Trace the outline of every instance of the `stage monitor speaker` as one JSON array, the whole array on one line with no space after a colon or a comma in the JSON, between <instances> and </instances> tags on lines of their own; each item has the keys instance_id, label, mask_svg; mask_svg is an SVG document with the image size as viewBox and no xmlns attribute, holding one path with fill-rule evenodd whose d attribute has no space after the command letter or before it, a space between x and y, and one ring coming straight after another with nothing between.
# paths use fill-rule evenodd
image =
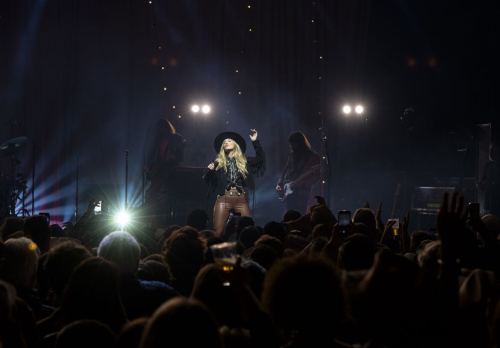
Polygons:
<instances>
[{"instance_id":1,"label":"stage monitor speaker","mask_svg":"<svg viewBox=\"0 0 500 348\"><path fill-rule=\"evenodd\" d=\"M438 211L443 198L444 193L448 193L450 196L456 191L456 187L415 187L414 192L412 196L412 210L416 211L427 212L436 212Z\"/></svg>"}]
</instances>

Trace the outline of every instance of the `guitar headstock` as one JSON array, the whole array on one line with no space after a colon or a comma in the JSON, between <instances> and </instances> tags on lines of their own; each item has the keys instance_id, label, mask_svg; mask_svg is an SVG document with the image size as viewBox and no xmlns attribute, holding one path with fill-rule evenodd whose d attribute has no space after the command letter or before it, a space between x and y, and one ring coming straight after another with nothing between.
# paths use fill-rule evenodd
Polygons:
<instances>
[{"instance_id":1,"label":"guitar headstock","mask_svg":"<svg viewBox=\"0 0 500 348\"><path fill-rule=\"evenodd\" d=\"M400 190L401 184L399 183L398 182L396 190L394 196L395 194L395 198L396 197L400 195Z\"/></svg>"}]
</instances>

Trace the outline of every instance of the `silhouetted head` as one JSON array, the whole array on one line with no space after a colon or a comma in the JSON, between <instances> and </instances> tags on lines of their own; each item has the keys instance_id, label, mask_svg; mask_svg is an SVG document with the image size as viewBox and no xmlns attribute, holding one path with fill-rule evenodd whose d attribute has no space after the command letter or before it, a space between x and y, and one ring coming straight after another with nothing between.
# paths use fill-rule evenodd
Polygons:
<instances>
[{"instance_id":1,"label":"silhouetted head","mask_svg":"<svg viewBox=\"0 0 500 348\"><path fill-rule=\"evenodd\" d=\"M335 269L332 264L320 258L312 257L293 257L280 260L269 271L265 279L262 300L263 306L270 315L277 328L282 332L286 339L290 339L293 332L306 335L335 336L335 331L344 316L344 309L345 303L343 291Z\"/></svg>"},{"instance_id":2,"label":"silhouetted head","mask_svg":"<svg viewBox=\"0 0 500 348\"><path fill-rule=\"evenodd\" d=\"M146 326L139 347L144 348L169 347L173 348L190 347L221 348L222 344L217 325L214 318L205 305L196 300L177 297L166 302L153 314ZM168 329L168 334L164 331Z\"/></svg>"},{"instance_id":3,"label":"silhouetted head","mask_svg":"<svg viewBox=\"0 0 500 348\"><path fill-rule=\"evenodd\" d=\"M255 242L260 238L260 234L258 230L253 226L249 226L244 228L241 232L239 236L239 241L244 245L246 250L247 249L253 247Z\"/></svg>"},{"instance_id":4,"label":"silhouetted head","mask_svg":"<svg viewBox=\"0 0 500 348\"><path fill-rule=\"evenodd\" d=\"M348 271L369 269L373 264L376 247L372 240L366 236L358 233L356 233L345 239L339 249L338 260L339 267Z\"/></svg>"},{"instance_id":5,"label":"silhouetted head","mask_svg":"<svg viewBox=\"0 0 500 348\"><path fill-rule=\"evenodd\" d=\"M279 259L277 253L275 249L269 246L265 245L256 245L250 254L250 259L254 261L267 270L269 270L274 263Z\"/></svg>"},{"instance_id":6,"label":"silhouetted head","mask_svg":"<svg viewBox=\"0 0 500 348\"><path fill-rule=\"evenodd\" d=\"M89 347L98 348L106 348L114 346L116 337L115 333L106 325L94 320L79 320L65 326L57 335L54 347L57 348L85 348Z\"/></svg>"},{"instance_id":7,"label":"silhouetted head","mask_svg":"<svg viewBox=\"0 0 500 348\"><path fill-rule=\"evenodd\" d=\"M270 235L265 235L260 236L259 238L254 244L255 247L262 245L266 245L273 248L276 252L279 259L283 256L284 248L283 243L277 238Z\"/></svg>"},{"instance_id":8,"label":"silhouetted head","mask_svg":"<svg viewBox=\"0 0 500 348\"><path fill-rule=\"evenodd\" d=\"M60 298L63 296L64 290L75 268L83 261L93 256L91 254L85 247L71 242L64 242L56 246L47 253L47 259L45 262L45 270L51 287L55 294Z\"/></svg>"},{"instance_id":9,"label":"silhouetted head","mask_svg":"<svg viewBox=\"0 0 500 348\"><path fill-rule=\"evenodd\" d=\"M0 278L12 284L18 289L32 290L36 281L36 274L38 259L38 251L34 242L28 238L23 237L15 239L6 240L3 246L3 263L0 268Z\"/></svg>"},{"instance_id":10,"label":"silhouetted head","mask_svg":"<svg viewBox=\"0 0 500 348\"><path fill-rule=\"evenodd\" d=\"M354 214L352 219L354 223L361 223L365 224L368 228L370 232L370 236L377 236L376 223L375 216L372 210L368 208L361 208L356 210Z\"/></svg>"},{"instance_id":11,"label":"silhouetted head","mask_svg":"<svg viewBox=\"0 0 500 348\"><path fill-rule=\"evenodd\" d=\"M140 260L141 252L139 244L134 237L127 232L118 231L110 234L103 239L99 245L97 253L98 256L110 261L114 263L118 267L121 278L134 278Z\"/></svg>"},{"instance_id":12,"label":"silhouetted head","mask_svg":"<svg viewBox=\"0 0 500 348\"><path fill-rule=\"evenodd\" d=\"M57 326L62 327L72 322L85 319L96 320L109 326L115 333L119 332L122 326L126 321L125 313L123 308L118 290L119 282L119 272L117 266L111 262L101 258L92 257L81 262L75 269L68 283L63 298L60 311L60 319Z\"/></svg>"},{"instance_id":13,"label":"silhouetted head","mask_svg":"<svg viewBox=\"0 0 500 348\"><path fill-rule=\"evenodd\" d=\"M271 222L266 223L263 230L264 231L263 235L269 235L274 237L281 241L283 243L285 242L285 238L286 232L285 227L281 224L275 221L271 221Z\"/></svg>"},{"instance_id":14,"label":"silhouetted head","mask_svg":"<svg viewBox=\"0 0 500 348\"><path fill-rule=\"evenodd\" d=\"M283 221L284 222L288 222L297 220L301 217L301 213L295 210L289 210L284 214Z\"/></svg>"},{"instance_id":15,"label":"silhouetted head","mask_svg":"<svg viewBox=\"0 0 500 348\"><path fill-rule=\"evenodd\" d=\"M209 217L207 213L204 209L194 209L188 213L187 219L186 221L186 225L191 227L199 231L205 230L209 219Z\"/></svg>"}]
</instances>

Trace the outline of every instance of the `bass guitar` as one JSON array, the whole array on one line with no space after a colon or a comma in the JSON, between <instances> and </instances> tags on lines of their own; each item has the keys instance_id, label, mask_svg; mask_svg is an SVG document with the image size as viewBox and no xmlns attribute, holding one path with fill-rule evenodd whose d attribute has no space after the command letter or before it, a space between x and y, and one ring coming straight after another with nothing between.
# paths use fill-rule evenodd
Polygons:
<instances>
[{"instance_id":1,"label":"bass guitar","mask_svg":"<svg viewBox=\"0 0 500 348\"><path fill-rule=\"evenodd\" d=\"M285 202L289 195L294 194L294 189L290 186L293 186L306 178L311 175L316 173L320 171L321 165L322 164L318 164L313 166L308 170L295 179L295 180L287 182L283 185L282 190L278 192L278 193L280 197L279 199L283 202Z\"/></svg>"}]
</instances>

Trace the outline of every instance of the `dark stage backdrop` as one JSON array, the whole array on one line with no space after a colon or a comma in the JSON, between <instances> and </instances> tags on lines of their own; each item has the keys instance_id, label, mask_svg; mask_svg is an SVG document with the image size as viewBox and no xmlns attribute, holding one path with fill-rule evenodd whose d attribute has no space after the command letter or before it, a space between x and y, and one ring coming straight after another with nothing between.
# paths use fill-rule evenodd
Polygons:
<instances>
[{"instance_id":1,"label":"dark stage backdrop","mask_svg":"<svg viewBox=\"0 0 500 348\"><path fill-rule=\"evenodd\" d=\"M263 221L280 218L282 206L277 203L274 187L288 155L287 136L294 131L304 131L316 151L322 153L319 129L324 116L335 175L334 208L354 209L370 192L365 177L376 170L383 183L372 183L379 189L384 186L389 203L400 172L438 170L451 177L460 170L454 144L441 141L451 120L458 119L465 124L491 122L493 88L492 77L494 41L494 3L486 1L481 9L454 8L452 15L444 4L434 6L434 2L402 2L265 0L153 0L151 4L146 0L2 0L0 4L0 143L26 134L32 140L23 147L18 171L28 179L26 206L31 209L32 148L35 144L35 212L49 211L55 223L74 219L76 161L80 153L80 215L91 195L105 193L117 209L123 207L125 176L125 149L129 150L129 205L140 206L143 157L155 121L161 117L169 118L186 140L184 166L205 166L214 158L212 142L216 134L226 130L237 131L247 137L250 128L256 128L267 155L267 175L258 182L255 216ZM341 120L340 110L343 103L365 102L367 116L354 121ZM415 128L419 133L408 136L401 127L399 117L406 107L415 107L420 117ZM210 104L213 112L206 116L189 112L193 103ZM0 172L11 173L10 158L0 158ZM407 154L412 145L424 149L416 156ZM471 21L470 31L463 29L464 18Z\"/></svg>"}]
</instances>

